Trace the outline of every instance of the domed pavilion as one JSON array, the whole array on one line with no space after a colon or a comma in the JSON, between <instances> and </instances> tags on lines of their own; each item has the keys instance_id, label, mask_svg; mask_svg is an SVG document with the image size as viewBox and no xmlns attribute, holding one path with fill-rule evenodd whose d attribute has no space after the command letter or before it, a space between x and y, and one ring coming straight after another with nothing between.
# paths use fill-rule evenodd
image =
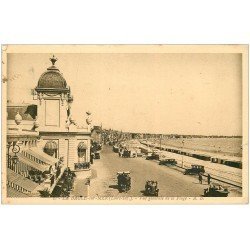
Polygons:
<instances>
[{"instance_id":1,"label":"domed pavilion","mask_svg":"<svg viewBox=\"0 0 250 250\"><path fill-rule=\"evenodd\" d=\"M60 181L65 171L69 172L67 168L74 171L85 170L90 170L90 157L91 133L89 123L92 119L88 119L86 126L79 127L73 119L70 111L73 100L70 89L63 75L55 65L57 60L54 55L50 60L52 64L40 77L33 92L33 100L38 103L28 103L14 104L9 102L7 106L7 149L6 165L7 169L6 188L5 197L27 197L40 196L42 191L46 190L45 195L52 194Z\"/></svg>"},{"instance_id":2,"label":"domed pavilion","mask_svg":"<svg viewBox=\"0 0 250 250\"><path fill-rule=\"evenodd\" d=\"M35 96L38 101L37 114L38 114L39 132L41 139L39 145L43 151L51 156L64 159L64 164L74 170L80 164L86 163L90 162L90 140L91 132L86 124L86 128L78 127L76 123L72 118L71 113L71 105L73 101L73 97L71 94L70 88L66 80L61 72L56 65L57 59L54 55L50 60L52 65L48 67L46 71L42 73L37 83L35 90Z\"/></svg>"},{"instance_id":3,"label":"domed pavilion","mask_svg":"<svg viewBox=\"0 0 250 250\"><path fill-rule=\"evenodd\" d=\"M69 93L69 89L67 86L67 85L66 81L63 76L59 70L55 65L55 63L57 60L54 55L53 56L50 60L52 63L53 64L49 67L47 69L40 77L38 81L38 83L36 89L35 89L38 93L46 91L50 92L54 92L61 91L59 92Z\"/></svg>"}]
</instances>

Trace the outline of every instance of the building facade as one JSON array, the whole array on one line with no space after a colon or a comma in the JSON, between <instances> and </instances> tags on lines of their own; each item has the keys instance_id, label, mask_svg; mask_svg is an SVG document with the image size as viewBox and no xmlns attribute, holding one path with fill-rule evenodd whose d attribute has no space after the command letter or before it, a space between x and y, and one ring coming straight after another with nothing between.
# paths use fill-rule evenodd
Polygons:
<instances>
[{"instance_id":1,"label":"building facade","mask_svg":"<svg viewBox=\"0 0 250 250\"><path fill-rule=\"evenodd\" d=\"M72 118L71 111L71 105L73 101L73 97L65 79L55 64L57 60L54 56L50 59L52 64L40 77L34 92L37 103L37 118L39 125L39 134L41 139L39 145L42 150L57 158L63 157L64 161L64 164L72 170L76 170L81 163L90 163L90 152L91 142L90 138L91 134L90 126L86 124L86 127L79 127Z\"/></svg>"},{"instance_id":2,"label":"building facade","mask_svg":"<svg viewBox=\"0 0 250 250\"><path fill-rule=\"evenodd\" d=\"M71 110L71 106L73 99L69 86L59 70L54 64L57 60L54 56L50 59L52 64L40 77L36 86L33 92L33 99L36 103L28 104L17 104L7 103L7 160L6 183L7 197L21 197L40 196L42 192L46 193L50 196L57 185L65 176L69 176L68 172L83 170L90 170L91 129L90 124L91 118L87 119L86 127L78 126L76 122L72 119Z\"/></svg>"},{"instance_id":3,"label":"building facade","mask_svg":"<svg viewBox=\"0 0 250 250\"><path fill-rule=\"evenodd\" d=\"M7 160L6 158L7 168L6 174L7 182L7 197L22 197L39 196L41 191L46 190L51 193L64 170L65 166L61 164L60 160L47 154L38 148L39 140L38 124L34 118L33 113L36 109L35 105L26 104L22 103L23 104L8 104L7 111Z\"/></svg>"}]
</instances>

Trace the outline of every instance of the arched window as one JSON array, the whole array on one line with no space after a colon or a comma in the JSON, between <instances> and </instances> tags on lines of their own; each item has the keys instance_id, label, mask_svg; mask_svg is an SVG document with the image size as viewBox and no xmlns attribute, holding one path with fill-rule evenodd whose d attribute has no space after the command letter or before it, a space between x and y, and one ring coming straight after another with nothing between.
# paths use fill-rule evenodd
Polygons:
<instances>
[{"instance_id":1,"label":"arched window","mask_svg":"<svg viewBox=\"0 0 250 250\"><path fill-rule=\"evenodd\" d=\"M53 157L57 158L58 152L58 147L56 142L54 141L49 141L45 144L44 148L44 152L51 156L55 156Z\"/></svg>"},{"instance_id":2,"label":"arched window","mask_svg":"<svg viewBox=\"0 0 250 250\"><path fill-rule=\"evenodd\" d=\"M80 142L78 145L77 152L78 150L78 161L79 163L86 162L86 152L87 146L84 142Z\"/></svg>"}]
</instances>

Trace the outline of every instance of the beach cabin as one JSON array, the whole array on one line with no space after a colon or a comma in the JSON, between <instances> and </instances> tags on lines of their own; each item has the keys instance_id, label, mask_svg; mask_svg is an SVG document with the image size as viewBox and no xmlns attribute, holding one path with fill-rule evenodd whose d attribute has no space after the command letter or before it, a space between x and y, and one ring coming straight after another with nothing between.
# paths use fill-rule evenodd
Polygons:
<instances>
[{"instance_id":1,"label":"beach cabin","mask_svg":"<svg viewBox=\"0 0 250 250\"><path fill-rule=\"evenodd\" d=\"M201 154L193 154L193 156L194 158L206 161L210 161L211 159L211 157L207 155Z\"/></svg>"},{"instance_id":2,"label":"beach cabin","mask_svg":"<svg viewBox=\"0 0 250 250\"><path fill-rule=\"evenodd\" d=\"M238 168L242 168L242 162L240 161L228 160L224 160L224 163L223 164L228 166Z\"/></svg>"}]
</instances>

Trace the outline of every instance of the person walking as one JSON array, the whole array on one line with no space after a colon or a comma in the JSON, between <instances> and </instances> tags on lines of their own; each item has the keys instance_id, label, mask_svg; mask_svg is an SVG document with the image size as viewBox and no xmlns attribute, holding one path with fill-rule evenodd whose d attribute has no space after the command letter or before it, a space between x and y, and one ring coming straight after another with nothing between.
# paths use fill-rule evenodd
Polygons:
<instances>
[{"instance_id":1,"label":"person walking","mask_svg":"<svg viewBox=\"0 0 250 250\"><path fill-rule=\"evenodd\" d=\"M200 172L199 175L199 183L202 184L202 176Z\"/></svg>"},{"instance_id":2,"label":"person walking","mask_svg":"<svg viewBox=\"0 0 250 250\"><path fill-rule=\"evenodd\" d=\"M91 153L90 157L90 161L92 165L93 163L94 157L94 153Z\"/></svg>"},{"instance_id":3,"label":"person walking","mask_svg":"<svg viewBox=\"0 0 250 250\"><path fill-rule=\"evenodd\" d=\"M209 173L207 176L207 181L209 185L211 181L211 177Z\"/></svg>"}]
</instances>

